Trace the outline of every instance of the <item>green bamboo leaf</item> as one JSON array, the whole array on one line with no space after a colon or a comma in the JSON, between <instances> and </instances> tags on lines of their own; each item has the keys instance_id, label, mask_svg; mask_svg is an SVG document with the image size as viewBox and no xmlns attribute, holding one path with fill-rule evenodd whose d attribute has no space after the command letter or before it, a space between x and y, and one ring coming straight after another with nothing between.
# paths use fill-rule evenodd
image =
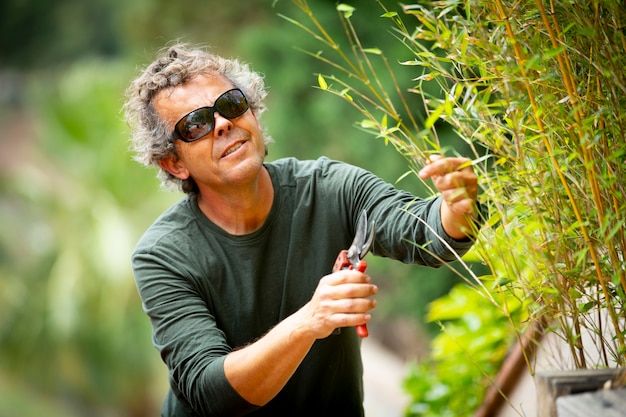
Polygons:
<instances>
[{"instance_id":1,"label":"green bamboo leaf","mask_svg":"<svg viewBox=\"0 0 626 417\"><path fill-rule=\"evenodd\" d=\"M585 313L592 309L592 308L596 306L596 302L594 301L589 301L591 302L582 303L578 304L579 311L582 313Z\"/></svg>"},{"instance_id":2,"label":"green bamboo leaf","mask_svg":"<svg viewBox=\"0 0 626 417\"><path fill-rule=\"evenodd\" d=\"M378 123L368 119L364 119L359 123L361 128L368 129L377 129L378 127Z\"/></svg>"},{"instance_id":3,"label":"green bamboo leaf","mask_svg":"<svg viewBox=\"0 0 626 417\"><path fill-rule=\"evenodd\" d=\"M493 288L503 287L513 282L514 281L509 278L503 277L495 281L493 285Z\"/></svg>"},{"instance_id":4,"label":"green bamboo leaf","mask_svg":"<svg viewBox=\"0 0 626 417\"><path fill-rule=\"evenodd\" d=\"M365 48L364 47L363 52L371 54L380 55L382 55L382 51L378 48Z\"/></svg>"},{"instance_id":5,"label":"green bamboo leaf","mask_svg":"<svg viewBox=\"0 0 626 417\"><path fill-rule=\"evenodd\" d=\"M353 7L349 5L341 3L337 5L337 11L338 11L343 13L345 18L348 19L353 15L353 13L356 9Z\"/></svg>"},{"instance_id":6,"label":"green bamboo leaf","mask_svg":"<svg viewBox=\"0 0 626 417\"><path fill-rule=\"evenodd\" d=\"M387 12L380 16L380 17L385 18L390 18L397 17L398 15L398 13L396 12Z\"/></svg>"},{"instance_id":7,"label":"green bamboo leaf","mask_svg":"<svg viewBox=\"0 0 626 417\"><path fill-rule=\"evenodd\" d=\"M318 83L319 87L323 90L327 90L328 89L328 85L325 79L322 74L319 74L318 77Z\"/></svg>"},{"instance_id":8,"label":"green bamboo leaf","mask_svg":"<svg viewBox=\"0 0 626 417\"><path fill-rule=\"evenodd\" d=\"M391 127L393 128L386 129L386 128L381 131L377 136L379 138L383 138L384 140L385 145L388 145L391 140L393 143L393 139L392 135L398 131L401 130L397 127Z\"/></svg>"},{"instance_id":9,"label":"green bamboo leaf","mask_svg":"<svg viewBox=\"0 0 626 417\"><path fill-rule=\"evenodd\" d=\"M543 59L546 60L550 59L559 54L565 51L566 47L566 46L563 45L554 49L547 50L543 55Z\"/></svg>"},{"instance_id":10,"label":"green bamboo leaf","mask_svg":"<svg viewBox=\"0 0 626 417\"><path fill-rule=\"evenodd\" d=\"M434 72L428 73L426 73L420 76L413 79L411 80L414 81L430 81L434 79L440 75L440 73L435 71Z\"/></svg>"},{"instance_id":11,"label":"green bamboo leaf","mask_svg":"<svg viewBox=\"0 0 626 417\"><path fill-rule=\"evenodd\" d=\"M542 58L538 55L533 55L525 64L526 69L533 70L537 70L537 71L541 69L541 64Z\"/></svg>"},{"instance_id":12,"label":"green bamboo leaf","mask_svg":"<svg viewBox=\"0 0 626 417\"><path fill-rule=\"evenodd\" d=\"M348 93L349 89L347 88L340 92L340 95L346 99L352 102L353 100L352 96L349 94Z\"/></svg>"},{"instance_id":13,"label":"green bamboo leaf","mask_svg":"<svg viewBox=\"0 0 626 417\"><path fill-rule=\"evenodd\" d=\"M452 115L453 111L453 102L450 100L446 99L444 103L444 108L445 114L449 116Z\"/></svg>"},{"instance_id":14,"label":"green bamboo leaf","mask_svg":"<svg viewBox=\"0 0 626 417\"><path fill-rule=\"evenodd\" d=\"M431 129L439 118L443 113L445 109L445 103L439 106L434 110L430 113L424 124L424 125L427 129Z\"/></svg>"},{"instance_id":15,"label":"green bamboo leaf","mask_svg":"<svg viewBox=\"0 0 626 417\"><path fill-rule=\"evenodd\" d=\"M613 239L617 234L617 233L622 231L625 227L626 226L622 223L618 223L608 232L605 238L606 241Z\"/></svg>"},{"instance_id":16,"label":"green bamboo leaf","mask_svg":"<svg viewBox=\"0 0 626 417\"><path fill-rule=\"evenodd\" d=\"M411 170L408 170L410 171L407 171L403 174L396 180L396 184L400 183L401 181L410 175L414 174L415 173Z\"/></svg>"},{"instance_id":17,"label":"green bamboo leaf","mask_svg":"<svg viewBox=\"0 0 626 417\"><path fill-rule=\"evenodd\" d=\"M404 61L400 62L400 65L411 66L423 66L427 65L429 66L431 65L424 62L425 61L417 60L412 60L408 61Z\"/></svg>"}]
</instances>

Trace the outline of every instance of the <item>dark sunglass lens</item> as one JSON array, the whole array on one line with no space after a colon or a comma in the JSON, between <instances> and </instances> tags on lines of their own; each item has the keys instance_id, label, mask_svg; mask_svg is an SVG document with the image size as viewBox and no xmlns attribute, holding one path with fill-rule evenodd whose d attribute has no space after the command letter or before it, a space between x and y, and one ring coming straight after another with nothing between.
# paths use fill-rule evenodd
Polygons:
<instances>
[{"instance_id":1,"label":"dark sunglass lens","mask_svg":"<svg viewBox=\"0 0 626 417\"><path fill-rule=\"evenodd\" d=\"M213 129L214 121L212 110L206 108L202 108L190 113L182 120L176 126L178 133L182 136L184 140L190 141L198 139L206 135Z\"/></svg>"},{"instance_id":2,"label":"dark sunglass lens","mask_svg":"<svg viewBox=\"0 0 626 417\"><path fill-rule=\"evenodd\" d=\"M238 88L225 93L216 100L215 107L221 115L227 118L234 118L240 116L248 110L248 103L243 93Z\"/></svg>"},{"instance_id":3,"label":"dark sunglass lens","mask_svg":"<svg viewBox=\"0 0 626 417\"><path fill-rule=\"evenodd\" d=\"M233 89L224 93L218 98L213 106L196 109L185 116L175 125L175 132L183 141L190 142L197 140L208 134L213 130L215 122L214 115L215 111L219 112L223 117L230 119L238 117L245 113L249 107L246 97L239 89Z\"/></svg>"}]
</instances>

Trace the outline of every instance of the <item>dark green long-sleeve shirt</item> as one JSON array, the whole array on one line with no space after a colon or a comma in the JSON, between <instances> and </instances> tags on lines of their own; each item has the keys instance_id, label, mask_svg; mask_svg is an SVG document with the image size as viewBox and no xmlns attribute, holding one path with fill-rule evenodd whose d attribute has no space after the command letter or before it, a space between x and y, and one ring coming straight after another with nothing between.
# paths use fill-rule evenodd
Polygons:
<instances>
[{"instance_id":1,"label":"dark green long-sleeve shirt","mask_svg":"<svg viewBox=\"0 0 626 417\"><path fill-rule=\"evenodd\" d=\"M320 415L362 416L363 389L360 341L353 328L345 328L338 334L316 342L286 386L270 403L260 408L249 404L236 393L225 377L223 366L225 356L234 349L250 344L310 300L320 278L329 273L338 253L349 246L354 236L359 215L365 208L370 219L376 221L376 237L372 252L376 255L389 257L409 263L437 266L441 264L430 252L447 261L455 257L416 217L422 218L459 253L465 252L472 243L451 240L442 229L440 217L440 199L422 200L396 189L365 170L321 157L318 161L281 160L266 164L276 193L269 217L259 230L244 236L230 235L211 222L201 213L194 198L185 197L160 216L139 241L132 258L135 278L142 301L153 327L153 342L169 370L171 388L163 407L163 417L259 415L264 416L295 415L299 416ZM427 246L427 251L421 250L412 242Z\"/></svg>"}]
</instances>

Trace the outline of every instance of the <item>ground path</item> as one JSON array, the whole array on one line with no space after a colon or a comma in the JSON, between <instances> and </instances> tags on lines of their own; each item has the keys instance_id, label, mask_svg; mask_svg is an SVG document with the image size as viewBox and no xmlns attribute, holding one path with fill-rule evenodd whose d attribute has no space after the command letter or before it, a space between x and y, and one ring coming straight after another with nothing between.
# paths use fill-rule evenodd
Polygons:
<instances>
[{"instance_id":1,"label":"ground path","mask_svg":"<svg viewBox=\"0 0 626 417\"><path fill-rule=\"evenodd\" d=\"M403 391L402 384L408 371L405 363L374 339L370 337L363 340L362 347L362 353L364 369L365 417L404 417L404 411L409 403L409 396Z\"/></svg>"}]
</instances>

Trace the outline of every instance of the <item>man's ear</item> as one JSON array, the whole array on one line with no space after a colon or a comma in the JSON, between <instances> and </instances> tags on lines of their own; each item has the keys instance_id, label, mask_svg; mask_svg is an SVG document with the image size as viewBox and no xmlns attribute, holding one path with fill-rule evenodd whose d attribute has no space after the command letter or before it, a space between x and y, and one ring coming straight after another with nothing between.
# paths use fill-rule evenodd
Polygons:
<instances>
[{"instance_id":1,"label":"man's ear","mask_svg":"<svg viewBox=\"0 0 626 417\"><path fill-rule=\"evenodd\" d=\"M161 168L177 178L182 179L180 180L185 180L189 178L189 172L184 166L177 158L173 156L168 157L163 159L158 162Z\"/></svg>"}]
</instances>

